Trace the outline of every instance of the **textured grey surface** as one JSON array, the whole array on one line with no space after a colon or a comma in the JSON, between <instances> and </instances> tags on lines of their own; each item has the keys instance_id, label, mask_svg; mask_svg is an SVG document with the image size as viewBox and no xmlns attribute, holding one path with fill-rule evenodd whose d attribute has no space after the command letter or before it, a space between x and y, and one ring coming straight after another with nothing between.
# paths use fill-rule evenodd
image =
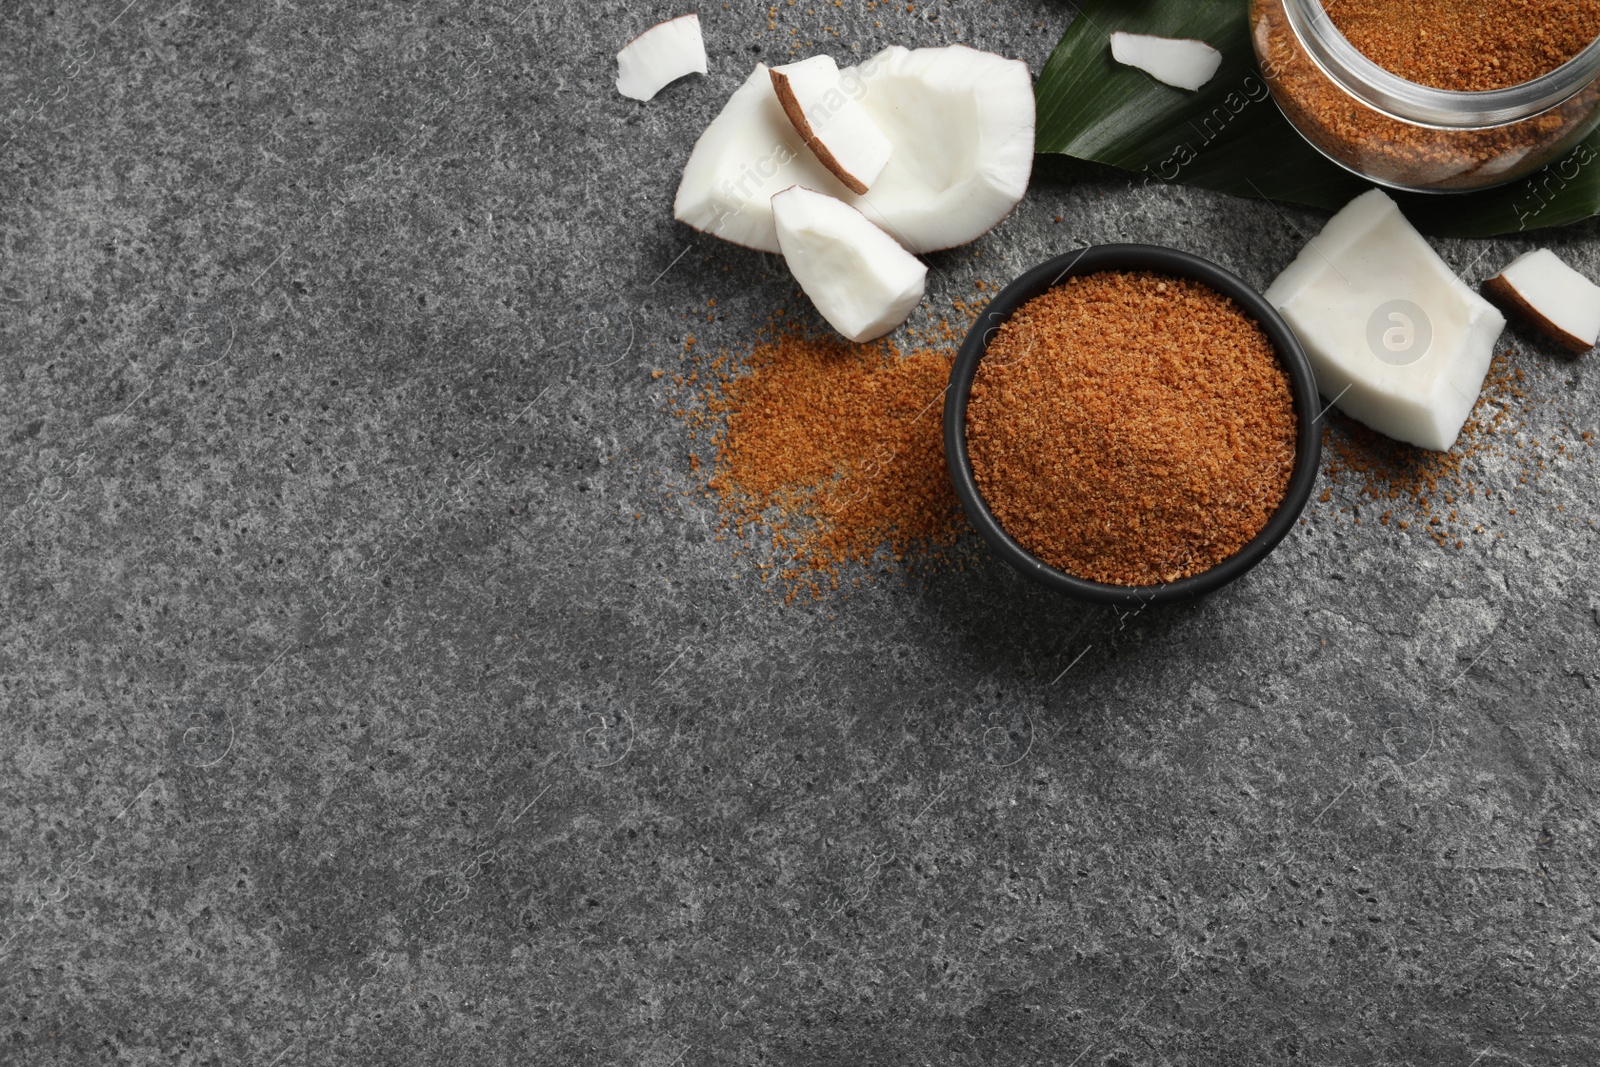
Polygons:
<instances>
[{"instance_id":1,"label":"textured grey surface","mask_svg":"<svg viewBox=\"0 0 1600 1067\"><path fill-rule=\"evenodd\" d=\"M1508 498L1460 505L1491 532L1442 550L1419 529L1351 522L1345 484L1255 574L1198 606L1121 617L1035 592L995 563L788 607L742 570L694 487L687 434L664 410L666 380L689 332L701 353L738 345L793 293L780 262L694 235L670 220L671 195L689 144L757 58L959 40L1042 63L1071 10L1046 0L921 6L741 5L703 10L713 69L640 106L612 92L612 51L672 4L114 4L10 6L0 40L0 506L0 725L0 1062L236 1064L1184 1063L1581 1064L1600 1056L1596 692L1595 452L1576 448L1522 486L1516 455L1484 458L1479 480ZM973 248L934 257L929 300L938 307L1084 240L1152 240L1207 254L1263 286L1321 222L1312 214L1073 169L1040 176L1018 212ZM1535 399L1527 432L1564 439L1597 423L1594 365L1508 334ZM1531 241L1441 243L1474 281ZM1550 238L1583 269L1600 277L1600 245L1589 227Z\"/></svg>"}]
</instances>

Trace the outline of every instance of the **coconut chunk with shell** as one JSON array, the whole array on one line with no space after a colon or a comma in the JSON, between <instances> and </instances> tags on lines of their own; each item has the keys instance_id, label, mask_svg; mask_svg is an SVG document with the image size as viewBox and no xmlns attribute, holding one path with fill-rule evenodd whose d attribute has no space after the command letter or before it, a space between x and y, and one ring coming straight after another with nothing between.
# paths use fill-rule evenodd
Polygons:
<instances>
[{"instance_id":1,"label":"coconut chunk with shell","mask_svg":"<svg viewBox=\"0 0 1600 1067\"><path fill-rule=\"evenodd\" d=\"M843 336L857 343L879 338L903 323L924 297L927 267L854 208L833 197L797 186L772 196L772 206L777 236L788 268L822 316Z\"/></svg>"},{"instance_id":2,"label":"coconut chunk with shell","mask_svg":"<svg viewBox=\"0 0 1600 1067\"><path fill-rule=\"evenodd\" d=\"M1198 90L1214 77L1221 64L1222 54L1204 41L1127 33L1118 30L1110 35L1112 58L1119 63L1139 69L1165 84L1191 91Z\"/></svg>"},{"instance_id":3,"label":"coconut chunk with shell","mask_svg":"<svg viewBox=\"0 0 1600 1067\"><path fill-rule=\"evenodd\" d=\"M1483 283L1483 292L1501 306L1524 319L1533 327L1573 353L1587 352L1600 338L1600 287L1567 264L1549 248L1541 248L1517 257L1497 275Z\"/></svg>"},{"instance_id":4,"label":"coconut chunk with shell","mask_svg":"<svg viewBox=\"0 0 1600 1067\"><path fill-rule=\"evenodd\" d=\"M857 100L842 91L839 70L831 56L819 55L769 71L774 89L785 114L821 164L854 193L866 193L890 158L893 146Z\"/></svg>"},{"instance_id":5,"label":"coconut chunk with shell","mask_svg":"<svg viewBox=\"0 0 1600 1067\"><path fill-rule=\"evenodd\" d=\"M934 251L967 243L988 231L1009 213L1025 192L1033 162L1034 106L1031 78L1025 63L956 45L912 51L896 46L840 73L840 91L860 104L893 146L891 156L866 194L855 194L820 163L786 116L765 66L760 64L699 138L685 168L675 202L675 217L697 229L764 252L778 252L771 212L771 195L795 184L836 197L859 210L912 252Z\"/></svg>"},{"instance_id":6,"label":"coconut chunk with shell","mask_svg":"<svg viewBox=\"0 0 1600 1067\"><path fill-rule=\"evenodd\" d=\"M807 147L781 108L766 65L760 63L698 138L685 167L675 199L674 217L698 230L765 253L780 253L771 204L773 195L795 184L845 198L854 195L826 170Z\"/></svg>"},{"instance_id":7,"label":"coconut chunk with shell","mask_svg":"<svg viewBox=\"0 0 1600 1067\"><path fill-rule=\"evenodd\" d=\"M927 252L964 245L989 231L1011 211L1025 193L1033 163L1035 107L1031 76L1025 63L960 45L911 50L895 45L841 74L841 83L848 94L859 88L861 104L893 144L893 154L867 194L848 200L913 252Z\"/></svg>"},{"instance_id":8,"label":"coconut chunk with shell","mask_svg":"<svg viewBox=\"0 0 1600 1067\"><path fill-rule=\"evenodd\" d=\"M641 101L649 101L667 84L691 73L706 73L709 68L697 14L690 14L655 25L633 40L617 53L618 71L616 86L621 95Z\"/></svg>"}]
</instances>

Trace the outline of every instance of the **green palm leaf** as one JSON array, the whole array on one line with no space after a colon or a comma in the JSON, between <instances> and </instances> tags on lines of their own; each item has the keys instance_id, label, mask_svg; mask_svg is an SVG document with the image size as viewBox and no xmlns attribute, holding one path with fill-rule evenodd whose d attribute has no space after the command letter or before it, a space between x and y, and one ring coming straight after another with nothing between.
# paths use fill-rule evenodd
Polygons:
<instances>
[{"instance_id":1,"label":"green palm leaf","mask_svg":"<svg viewBox=\"0 0 1600 1067\"><path fill-rule=\"evenodd\" d=\"M1115 166L1135 173L1143 181L1187 184L1248 197L1267 198L1328 209L1338 208L1371 184L1329 162L1298 135L1279 112L1256 65L1249 38L1247 0L1086 0L1041 73L1036 86L1038 117L1036 149ZM1421 230L1437 235L1488 236L1572 223L1600 213L1599 130L1560 162L1515 183L1478 193L1398 196L1404 211ZM1204 40L1224 54L1218 74L1196 93L1170 87L1111 59L1108 36L1115 30Z\"/></svg>"}]
</instances>

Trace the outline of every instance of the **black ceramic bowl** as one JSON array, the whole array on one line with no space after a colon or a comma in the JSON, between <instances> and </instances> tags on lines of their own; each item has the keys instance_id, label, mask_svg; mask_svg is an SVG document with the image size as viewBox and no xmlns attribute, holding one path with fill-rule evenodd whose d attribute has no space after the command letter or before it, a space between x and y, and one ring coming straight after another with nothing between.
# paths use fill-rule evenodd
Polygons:
<instances>
[{"instance_id":1,"label":"black ceramic bowl","mask_svg":"<svg viewBox=\"0 0 1600 1067\"><path fill-rule=\"evenodd\" d=\"M944 406L944 444L954 489L973 525L1003 559L1032 580L1074 597L1091 602L1132 606L1182 601L1208 594L1247 572L1272 550L1296 522L1313 490L1320 454L1319 400L1314 375L1301 344L1283 319L1263 297L1230 272L1204 259L1173 249L1147 245L1113 244L1093 246L1054 258L1017 279L996 296L969 331L954 364ZM1146 270L1196 280L1227 296L1262 326L1289 375L1298 425L1295 462L1285 498L1262 531L1233 556L1199 574L1170 583L1135 587L1101 583L1072 576L1033 556L1001 527L982 497L975 480L966 441L966 418L973 380L990 339L1019 307L1069 277L1108 270Z\"/></svg>"}]
</instances>

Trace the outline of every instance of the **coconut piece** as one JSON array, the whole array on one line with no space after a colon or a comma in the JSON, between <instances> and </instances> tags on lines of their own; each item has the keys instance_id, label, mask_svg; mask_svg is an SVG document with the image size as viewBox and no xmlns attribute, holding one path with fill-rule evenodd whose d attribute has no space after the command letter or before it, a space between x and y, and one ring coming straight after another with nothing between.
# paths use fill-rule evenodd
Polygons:
<instances>
[{"instance_id":1,"label":"coconut piece","mask_svg":"<svg viewBox=\"0 0 1600 1067\"><path fill-rule=\"evenodd\" d=\"M879 338L901 324L922 301L927 267L854 208L833 197L797 185L771 197L778 240L789 269L823 317L841 334L855 343Z\"/></svg>"},{"instance_id":2,"label":"coconut piece","mask_svg":"<svg viewBox=\"0 0 1600 1067\"><path fill-rule=\"evenodd\" d=\"M762 251L778 252L771 212L771 195L795 184L839 198L863 213L913 253L962 245L982 235L1005 217L1025 193L1033 159L1035 109L1031 80L1025 63L956 45L912 51L896 46L840 73L840 91L858 100L894 147L890 158L866 194L854 194L816 159L784 112L766 67L760 64L699 138L685 167L675 203L676 218L698 229Z\"/></svg>"},{"instance_id":3,"label":"coconut piece","mask_svg":"<svg viewBox=\"0 0 1600 1067\"><path fill-rule=\"evenodd\" d=\"M798 62L770 69L771 82L784 112L817 160L854 193L866 193L891 156L892 144L855 98L842 91L839 70L831 56L819 55Z\"/></svg>"},{"instance_id":4,"label":"coconut piece","mask_svg":"<svg viewBox=\"0 0 1600 1067\"><path fill-rule=\"evenodd\" d=\"M1035 110L1032 82L1026 63L959 45L911 50L894 45L859 65L841 72L841 85L848 94L860 94L861 104L893 144L893 154L867 194L847 200L913 252L926 252L963 245L986 233L1009 213L1026 191L1033 161Z\"/></svg>"},{"instance_id":5,"label":"coconut piece","mask_svg":"<svg viewBox=\"0 0 1600 1067\"><path fill-rule=\"evenodd\" d=\"M1600 287L1572 268L1546 247L1518 256L1496 276L1482 283L1484 293L1503 307L1523 318L1536 329L1573 353L1587 352L1600 338Z\"/></svg>"},{"instance_id":6,"label":"coconut piece","mask_svg":"<svg viewBox=\"0 0 1600 1067\"><path fill-rule=\"evenodd\" d=\"M1109 36L1112 56L1117 62L1142 70L1157 80L1172 86L1192 91L1197 90L1210 81L1220 67L1222 54L1205 42L1193 39L1178 39L1116 31Z\"/></svg>"},{"instance_id":7,"label":"coconut piece","mask_svg":"<svg viewBox=\"0 0 1600 1067\"><path fill-rule=\"evenodd\" d=\"M741 245L771 253L780 253L772 212L771 197L791 185L801 185L835 196L848 198L852 195L808 150L778 101L767 67L759 63L696 142L685 167L675 201L675 218L697 229Z\"/></svg>"},{"instance_id":8,"label":"coconut piece","mask_svg":"<svg viewBox=\"0 0 1600 1067\"><path fill-rule=\"evenodd\" d=\"M1452 272L1383 192L1375 189L1356 198L1334 216L1266 290L1266 299L1281 312L1307 350L1321 394L1351 417L1386 435L1430 450L1449 451L1476 402L1505 321L1502 315Z\"/></svg>"},{"instance_id":9,"label":"coconut piece","mask_svg":"<svg viewBox=\"0 0 1600 1067\"><path fill-rule=\"evenodd\" d=\"M617 53L618 71L616 86L619 94L642 101L649 101L667 84L690 73L707 73L707 57L697 15L689 14L655 25L633 40Z\"/></svg>"}]
</instances>

